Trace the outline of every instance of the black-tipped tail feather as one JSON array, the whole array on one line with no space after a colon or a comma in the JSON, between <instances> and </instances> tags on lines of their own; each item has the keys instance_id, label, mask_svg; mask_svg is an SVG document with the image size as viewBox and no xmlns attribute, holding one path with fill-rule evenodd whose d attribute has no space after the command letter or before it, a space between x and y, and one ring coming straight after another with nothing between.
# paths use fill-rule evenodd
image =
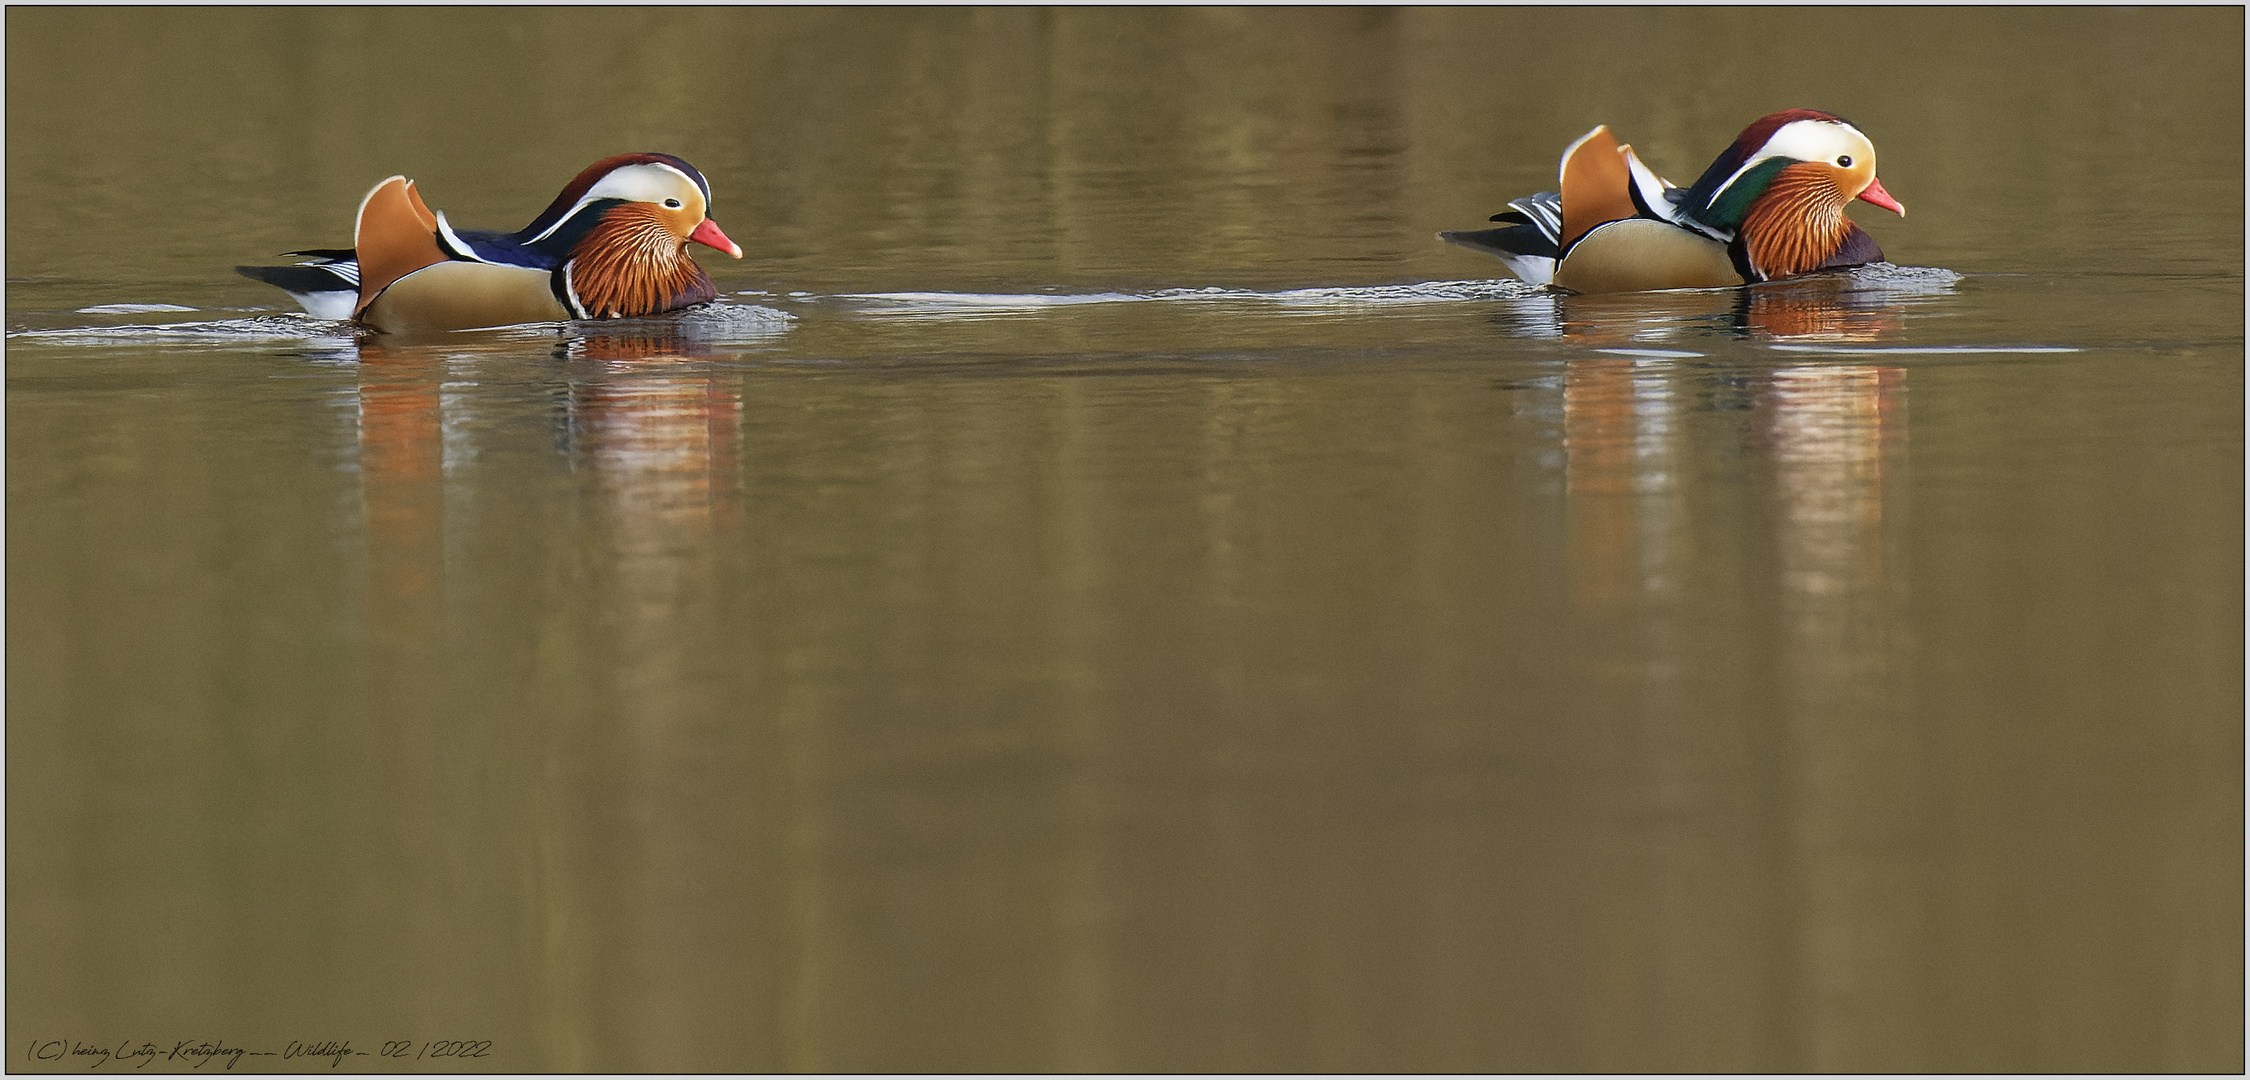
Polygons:
<instances>
[{"instance_id":1,"label":"black-tipped tail feather","mask_svg":"<svg viewBox=\"0 0 2250 1080\"><path fill-rule=\"evenodd\" d=\"M286 292L310 314L321 319L342 320L351 318L358 299L359 277L356 252L350 249L321 249L284 253L289 256L307 258L308 262L287 266L236 266L235 271L242 276L276 286Z\"/></svg>"},{"instance_id":2,"label":"black-tipped tail feather","mask_svg":"<svg viewBox=\"0 0 2250 1080\"><path fill-rule=\"evenodd\" d=\"M1559 193L1542 192L1510 203L1509 210L1492 216L1490 220L1510 223L1500 228L1480 230L1439 232L1438 236L1443 241L1487 253L1502 259L1517 277L1531 284L1551 284L1556 261L1560 258L1561 204Z\"/></svg>"},{"instance_id":3,"label":"black-tipped tail feather","mask_svg":"<svg viewBox=\"0 0 2250 1080\"><path fill-rule=\"evenodd\" d=\"M1447 242L1486 252L1507 259L1514 256L1554 259L1561 257L1560 240L1562 228L1560 194L1552 192L1542 192L1508 203L1509 210L1493 215L1489 220L1510 223L1498 229L1440 232L1440 237Z\"/></svg>"},{"instance_id":4,"label":"black-tipped tail feather","mask_svg":"<svg viewBox=\"0 0 2250 1080\"><path fill-rule=\"evenodd\" d=\"M242 276L273 285L293 294L339 291L357 292L357 280L338 273L330 267L300 264L288 266L235 266L235 271Z\"/></svg>"},{"instance_id":5,"label":"black-tipped tail feather","mask_svg":"<svg viewBox=\"0 0 2250 1080\"><path fill-rule=\"evenodd\" d=\"M1441 240L1506 259L1524 256L1555 258L1555 249L1551 243L1543 243L1536 233L1522 225L1504 228L1469 231L1443 231L1437 234Z\"/></svg>"}]
</instances>

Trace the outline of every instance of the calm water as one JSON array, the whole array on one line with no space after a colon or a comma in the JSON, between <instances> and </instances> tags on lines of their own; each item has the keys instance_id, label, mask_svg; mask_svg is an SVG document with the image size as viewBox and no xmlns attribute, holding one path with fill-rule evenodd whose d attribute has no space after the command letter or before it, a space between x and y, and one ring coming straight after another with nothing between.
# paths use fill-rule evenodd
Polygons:
<instances>
[{"instance_id":1,"label":"calm water","mask_svg":"<svg viewBox=\"0 0 2250 1080\"><path fill-rule=\"evenodd\" d=\"M2240 1070L2243 1066L2243 11L65 10L7 12L7 1018L10 1069L123 1071L186 1040L255 1052L237 1070L323 1068L348 1039L340 1070ZM642 148L697 162L746 260L708 259L728 306L657 324L358 339L228 269L297 247L348 244L352 207L374 180L404 171L457 223L515 228L594 158ZM1668 176L1690 178L1751 118L1793 105L1839 111L1872 135L1908 219L1857 209L1897 266L1748 292L1556 300L1495 279L1498 262L1434 241L1551 182L1560 147L1605 120Z\"/></svg>"}]
</instances>

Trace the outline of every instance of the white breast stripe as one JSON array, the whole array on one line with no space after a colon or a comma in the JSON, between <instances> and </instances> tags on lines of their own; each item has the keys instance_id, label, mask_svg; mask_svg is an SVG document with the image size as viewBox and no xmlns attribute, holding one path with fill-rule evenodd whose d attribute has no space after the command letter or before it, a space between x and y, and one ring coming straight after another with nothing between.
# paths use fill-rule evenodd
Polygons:
<instances>
[{"instance_id":1,"label":"white breast stripe","mask_svg":"<svg viewBox=\"0 0 2250 1080\"><path fill-rule=\"evenodd\" d=\"M572 280L572 273L575 263L574 259L564 264L562 270L563 280L569 305L575 317L579 319L588 319L592 317L584 306L575 290Z\"/></svg>"},{"instance_id":2,"label":"white breast stripe","mask_svg":"<svg viewBox=\"0 0 2250 1080\"><path fill-rule=\"evenodd\" d=\"M510 265L496 262L478 255L467 243L461 240L450 225L443 211L436 211L435 215L442 244L452 253L465 260L496 265Z\"/></svg>"}]
</instances>

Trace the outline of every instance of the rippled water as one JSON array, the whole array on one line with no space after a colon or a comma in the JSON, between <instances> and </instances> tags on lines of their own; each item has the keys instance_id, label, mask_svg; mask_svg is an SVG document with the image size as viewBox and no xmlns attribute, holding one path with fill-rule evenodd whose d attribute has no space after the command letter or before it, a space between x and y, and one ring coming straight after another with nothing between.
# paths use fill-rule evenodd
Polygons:
<instances>
[{"instance_id":1,"label":"rippled water","mask_svg":"<svg viewBox=\"0 0 2250 1080\"><path fill-rule=\"evenodd\" d=\"M2243 1064L2243 27L2241 10L214 10L13 8L7 13L8 1018L13 1069L133 1070L141 1043L245 1049L240 1068L447 1070L1776 1070L2239 1071ZM351 208L374 180L403 171L457 223L515 228L587 161L638 148L680 153L712 178L715 214L749 257L707 260L722 302L674 318L391 338L311 319L230 266L348 240ZM1869 132L1908 218L1855 211L1892 261L1838 276L1713 292L1567 298L1501 279L1497 262L1434 240L1550 183L1560 147L1604 121L1668 176L1692 175L1750 118L1792 105L1836 110Z\"/></svg>"}]
</instances>

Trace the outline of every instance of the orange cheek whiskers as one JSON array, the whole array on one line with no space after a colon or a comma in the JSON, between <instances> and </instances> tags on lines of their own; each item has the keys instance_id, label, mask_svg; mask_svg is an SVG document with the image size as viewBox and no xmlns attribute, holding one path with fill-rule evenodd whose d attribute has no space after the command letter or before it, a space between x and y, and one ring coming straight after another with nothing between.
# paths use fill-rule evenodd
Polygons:
<instances>
[{"instance_id":1,"label":"orange cheek whiskers","mask_svg":"<svg viewBox=\"0 0 2250 1080\"><path fill-rule=\"evenodd\" d=\"M1843 246L1851 225L1844 213L1845 200L1820 165L1800 164L1783 169L1749 212L1740 231L1752 266L1769 279L1804 273L1820 266Z\"/></svg>"},{"instance_id":2,"label":"orange cheek whiskers","mask_svg":"<svg viewBox=\"0 0 2250 1080\"><path fill-rule=\"evenodd\" d=\"M578 245L571 260L570 283L580 305L593 318L639 317L715 299L716 291L705 272L685 252L686 242L675 235L653 209L629 205L612 210Z\"/></svg>"}]
</instances>

